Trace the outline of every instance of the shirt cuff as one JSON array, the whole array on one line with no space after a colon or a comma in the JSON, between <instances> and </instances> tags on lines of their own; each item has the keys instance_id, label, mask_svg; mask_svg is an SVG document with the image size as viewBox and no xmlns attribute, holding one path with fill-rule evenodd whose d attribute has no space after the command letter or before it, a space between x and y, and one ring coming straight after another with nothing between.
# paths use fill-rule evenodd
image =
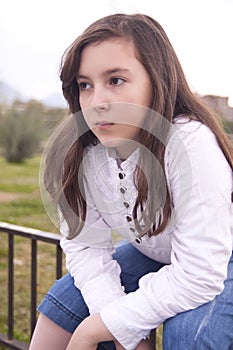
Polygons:
<instances>
[{"instance_id":1,"label":"shirt cuff","mask_svg":"<svg viewBox=\"0 0 233 350\"><path fill-rule=\"evenodd\" d=\"M113 276L109 273L105 273L89 280L89 281L85 283L81 289L82 295L89 309L90 314L98 313L104 307L108 304L125 295L124 290L120 283L121 282L117 280L116 276Z\"/></svg>"},{"instance_id":2,"label":"shirt cuff","mask_svg":"<svg viewBox=\"0 0 233 350\"><path fill-rule=\"evenodd\" d=\"M150 331L158 326L160 322L156 323L155 319L153 327L151 323L152 319L154 320L154 313L152 316L151 308L139 288L136 292L130 293L107 305L100 311L100 315L105 325L111 333L126 350L134 350L140 342L142 340L146 338L150 333ZM147 315L147 320L145 319L145 315ZM162 319L159 317L160 321Z\"/></svg>"}]
</instances>

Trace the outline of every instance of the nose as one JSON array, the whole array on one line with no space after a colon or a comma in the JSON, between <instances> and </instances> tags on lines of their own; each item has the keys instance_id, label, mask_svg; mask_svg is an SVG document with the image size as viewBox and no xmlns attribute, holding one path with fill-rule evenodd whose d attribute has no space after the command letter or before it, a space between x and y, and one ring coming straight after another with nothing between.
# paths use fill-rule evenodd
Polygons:
<instances>
[{"instance_id":1,"label":"nose","mask_svg":"<svg viewBox=\"0 0 233 350\"><path fill-rule=\"evenodd\" d=\"M92 97L92 101L91 104L93 108L99 112L101 112L108 111L110 107L110 101L108 95L108 94L103 87L97 87L97 85L94 89Z\"/></svg>"},{"instance_id":2,"label":"nose","mask_svg":"<svg viewBox=\"0 0 233 350\"><path fill-rule=\"evenodd\" d=\"M108 111L110 107L110 104L108 103L103 103L99 104L93 107L99 112L101 112Z\"/></svg>"}]
</instances>

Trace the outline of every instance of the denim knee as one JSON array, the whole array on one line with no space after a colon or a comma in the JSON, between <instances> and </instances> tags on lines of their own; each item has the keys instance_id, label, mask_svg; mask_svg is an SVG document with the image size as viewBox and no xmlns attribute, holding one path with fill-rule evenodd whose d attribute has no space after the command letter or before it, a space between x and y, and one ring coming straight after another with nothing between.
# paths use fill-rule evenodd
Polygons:
<instances>
[{"instance_id":1,"label":"denim knee","mask_svg":"<svg viewBox=\"0 0 233 350\"><path fill-rule=\"evenodd\" d=\"M179 350L183 349L188 350L233 350L233 315L225 312L220 312L218 308L220 295L212 301L197 308L177 315L174 317L169 319L164 323L163 340L163 350Z\"/></svg>"}]
</instances>

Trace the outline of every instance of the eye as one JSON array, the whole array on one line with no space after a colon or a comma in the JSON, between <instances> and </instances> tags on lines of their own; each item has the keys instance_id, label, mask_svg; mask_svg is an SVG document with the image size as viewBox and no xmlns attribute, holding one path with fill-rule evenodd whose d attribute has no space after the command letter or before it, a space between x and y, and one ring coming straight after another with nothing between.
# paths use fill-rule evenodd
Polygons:
<instances>
[{"instance_id":1,"label":"eye","mask_svg":"<svg viewBox=\"0 0 233 350\"><path fill-rule=\"evenodd\" d=\"M112 77L110 80L110 85L114 85L117 86L121 85L125 83L125 80L121 78L117 77Z\"/></svg>"},{"instance_id":2,"label":"eye","mask_svg":"<svg viewBox=\"0 0 233 350\"><path fill-rule=\"evenodd\" d=\"M78 84L80 91L85 91L89 89L90 89L91 85L89 83L85 82L79 82Z\"/></svg>"}]
</instances>

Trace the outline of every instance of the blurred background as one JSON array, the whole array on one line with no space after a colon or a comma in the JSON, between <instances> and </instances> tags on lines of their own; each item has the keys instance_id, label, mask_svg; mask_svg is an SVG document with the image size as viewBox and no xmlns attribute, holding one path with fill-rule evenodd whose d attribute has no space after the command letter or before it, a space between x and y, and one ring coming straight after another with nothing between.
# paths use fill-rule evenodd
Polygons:
<instances>
[{"instance_id":1,"label":"blurred background","mask_svg":"<svg viewBox=\"0 0 233 350\"><path fill-rule=\"evenodd\" d=\"M224 96L228 96L230 104L233 105L233 91L232 87L233 73L232 63L233 57L232 37L233 29L233 0L227 0L127 0L43 0L39 1L33 0L0 0L0 82L7 85L5 92L1 90L1 100L11 101L16 95L24 100L30 98L37 99L48 105L64 106L60 90L58 75L60 60L64 51L85 28L96 19L106 15L118 12L134 13L141 12L154 17L165 29L177 53L192 89L203 95L210 94ZM13 90L11 94L6 91L7 87Z\"/></svg>"},{"instance_id":2,"label":"blurred background","mask_svg":"<svg viewBox=\"0 0 233 350\"><path fill-rule=\"evenodd\" d=\"M164 28L179 58L192 90L202 96L204 100L212 106L229 134L233 134L233 48L232 44L233 22L233 0L82 0L0 0L0 210L0 221L53 232L58 232L48 218L42 203L39 188L39 173L41 154L49 136L68 110L62 95L59 77L59 69L61 58L65 50L85 28L95 20L106 15L119 12L130 13L145 13L155 18ZM28 343L30 336L28 325L30 302L28 296L28 285L30 277L30 246L21 237L17 237L14 259L16 285L15 308L15 324L14 337ZM8 248L7 235L0 231L0 333L6 332L7 316L7 270ZM55 254L53 249L42 245L38 253L38 259L42 263L38 267L37 273L38 277L37 281L38 301L42 297L54 280L54 262L50 257ZM158 349L161 349L161 332L158 341Z\"/></svg>"}]
</instances>

